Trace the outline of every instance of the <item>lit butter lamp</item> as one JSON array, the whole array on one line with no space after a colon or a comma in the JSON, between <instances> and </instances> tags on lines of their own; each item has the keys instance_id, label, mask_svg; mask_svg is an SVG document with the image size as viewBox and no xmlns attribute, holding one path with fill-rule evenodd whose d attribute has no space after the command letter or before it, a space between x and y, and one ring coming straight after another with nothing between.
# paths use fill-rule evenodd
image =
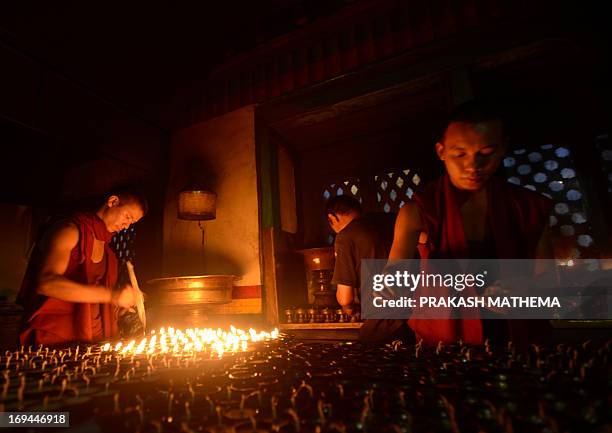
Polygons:
<instances>
[{"instance_id":1,"label":"lit butter lamp","mask_svg":"<svg viewBox=\"0 0 612 433\"><path fill-rule=\"evenodd\" d=\"M331 283L335 260L334 251L332 247L315 248L299 250L304 259L304 263L307 273L307 279L309 299L309 303L321 308L328 307L333 308L338 307L336 299L336 292Z\"/></svg>"}]
</instances>

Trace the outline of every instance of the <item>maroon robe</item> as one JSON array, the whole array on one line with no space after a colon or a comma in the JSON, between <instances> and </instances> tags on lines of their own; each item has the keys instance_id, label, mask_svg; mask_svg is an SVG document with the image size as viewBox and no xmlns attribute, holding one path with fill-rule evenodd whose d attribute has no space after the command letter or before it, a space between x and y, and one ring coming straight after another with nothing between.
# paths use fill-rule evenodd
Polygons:
<instances>
[{"instance_id":1,"label":"maroon robe","mask_svg":"<svg viewBox=\"0 0 612 433\"><path fill-rule=\"evenodd\" d=\"M487 183L487 223L490 229L497 259L523 259L536 258L537 245L545 227L551 206L551 201L539 194L511 184L500 178L494 177ZM415 195L414 199L418 207L424 229L428 236L427 243L419 248L422 258L443 259L453 259L470 258L469 245L465 235L459 207L468 199L468 194L455 188L452 184L449 177L446 175L426 186ZM415 332L418 337L429 343L452 342L461 339L465 342L477 344L482 343L483 337L482 323L477 312L468 313L464 310L462 319L421 319L414 317L409 320L409 325ZM514 334L523 332L527 322L513 320L511 324L511 338L520 337Z\"/></svg>"},{"instance_id":2,"label":"maroon robe","mask_svg":"<svg viewBox=\"0 0 612 433\"><path fill-rule=\"evenodd\" d=\"M109 339L118 335L117 316L117 309L109 304L72 303L44 296L36 293L42 256L41 245L36 245L25 274L17 301L25 310L20 340L21 345L35 344L52 345L70 342L91 342L101 339ZM79 231L79 241L71 251L69 262L64 277L81 284L102 286L114 288L117 280L118 268L117 259L109 244L112 236L101 219L93 213L77 213L65 221L75 225ZM94 247L98 249L103 248L103 258L98 262L93 262ZM99 310L100 324L93 315ZM96 336L96 328L101 328L102 333Z\"/></svg>"}]
</instances>

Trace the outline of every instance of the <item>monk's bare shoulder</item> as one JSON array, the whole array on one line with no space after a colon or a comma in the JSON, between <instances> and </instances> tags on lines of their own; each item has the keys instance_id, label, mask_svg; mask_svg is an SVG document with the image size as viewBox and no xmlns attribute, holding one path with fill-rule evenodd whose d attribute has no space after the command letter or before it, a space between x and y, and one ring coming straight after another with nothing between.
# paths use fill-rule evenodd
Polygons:
<instances>
[{"instance_id":1,"label":"monk's bare shoulder","mask_svg":"<svg viewBox=\"0 0 612 433\"><path fill-rule=\"evenodd\" d=\"M76 246L79 240L80 233L76 225L69 221L61 221L52 226L43 238L43 248L47 251L63 251L67 250L69 251Z\"/></svg>"},{"instance_id":2,"label":"monk's bare shoulder","mask_svg":"<svg viewBox=\"0 0 612 433\"><path fill-rule=\"evenodd\" d=\"M52 291L57 277L64 275L68 267L69 262L72 249L76 246L79 240L79 231L76 225L69 223L64 223L54 224L48 231L42 240L42 256L40 266L37 277L38 281L36 293L47 296L54 296Z\"/></svg>"},{"instance_id":3,"label":"monk's bare shoulder","mask_svg":"<svg viewBox=\"0 0 612 433\"><path fill-rule=\"evenodd\" d=\"M389 256L390 260L410 259L414 257L418 239L422 226L419 209L416 203L408 202L400 210L395 225L393 242Z\"/></svg>"},{"instance_id":4,"label":"monk's bare shoulder","mask_svg":"<svg viewBox=\"0 0 612 433\"><path fill-rule=\"evenodd\" d=\"M407 202L400 210L396 222L396 229L399 227L405 230L421 230L422 226L420 214L419 209L416 203L412 202Z\"/></svg>"}]
</instances>

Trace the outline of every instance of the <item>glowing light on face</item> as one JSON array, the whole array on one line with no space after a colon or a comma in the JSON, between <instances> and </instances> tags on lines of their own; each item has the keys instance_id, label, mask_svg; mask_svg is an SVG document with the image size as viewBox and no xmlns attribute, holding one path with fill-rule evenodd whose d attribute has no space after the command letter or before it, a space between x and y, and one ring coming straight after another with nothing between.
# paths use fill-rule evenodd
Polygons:
<instances>
[{"instance_id":1,"label":"glowing light on face","mask_svg":"<svg viewBox=\"0 0 612 433\"><path fill-rule=\"evenodd\" d=\"M247 331L230 326L230 330L203 328L191 328L184 330L169 327L151 331L149 336L143 338L139 341L133 340L117 342L114 347L108 342L100 346L100 352L109 352L113 351L122 355L132 355L166 353L185 355L204 352L220 358L225 353L243 352L249 350L249 344L263 341L276 340L279 336L279 332L276 328L270 332L258 331L251 328Z\"/></svg>"},{"instance_id":2,"label":"glowing light on face","mask_svg":"<svg viewBox=\"0 0 612 433\"><path fill-rule=\"evenodd\" d=\"M439 157L444 163L447 172L453 185L458 189L476 191L482 188L496 171L505 153L505 139L501 122L493 121L475 125L461 122L453 122L446 129L443 143L436 144L436 149Z\"/></svg>"}]
</instances>

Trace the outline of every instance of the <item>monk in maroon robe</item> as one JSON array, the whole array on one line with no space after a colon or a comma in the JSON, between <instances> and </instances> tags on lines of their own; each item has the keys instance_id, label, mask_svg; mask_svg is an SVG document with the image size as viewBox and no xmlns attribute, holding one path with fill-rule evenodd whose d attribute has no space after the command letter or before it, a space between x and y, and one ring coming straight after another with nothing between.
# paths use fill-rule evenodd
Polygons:
<instances>
[{"instance_id":1,"label":"monk in maroon robe","mask_svg":"<svg viewBox=\"0 0 612 433\"><path fill-rule=\"evenodd\" d=\"M36 244L28 265L17 301L25 310L20 339L22 345L36 344L53 345L75 342L93 342L112 338L118 335L117 321L119 309L128 309L135 305L137 297L142 296L129 285L114 291L117 280L118 270L117 260L109 244L114 233L128 227L139 220L147 211L146 200L135 194L112 194L95 213L77 213L57 221L46 230Z\"/></svg>"},{"instance_id":2,"label":"monk in maroon robe","mask_svg":"<svg viewBox=\"0 0 612 433\"><path fill-rule=\"evenodd\" d=\"M484 105L473 102L458 108L448 123L443 136L436 146L436 152L446 168L446 175L416 193L414 200L402 207L397 219L389 260L412 259L418 249L422 258L451 259L521 259L553 257L547 227L551 201L536 193L508 183L495 175L507 149L507 142L501 117ZM461 319L426 319L412 317L408 323L418 337L429 343L462 341L477 344L484 342L485 333L478 313L473 312ZM505 338L525 338L527 329L525 321L509 321L513 330ZM487 323L498 328L506 321L493 320ZM540 323L541 327L547 327L548 323Z\"/></svg>"}]
</instances>

